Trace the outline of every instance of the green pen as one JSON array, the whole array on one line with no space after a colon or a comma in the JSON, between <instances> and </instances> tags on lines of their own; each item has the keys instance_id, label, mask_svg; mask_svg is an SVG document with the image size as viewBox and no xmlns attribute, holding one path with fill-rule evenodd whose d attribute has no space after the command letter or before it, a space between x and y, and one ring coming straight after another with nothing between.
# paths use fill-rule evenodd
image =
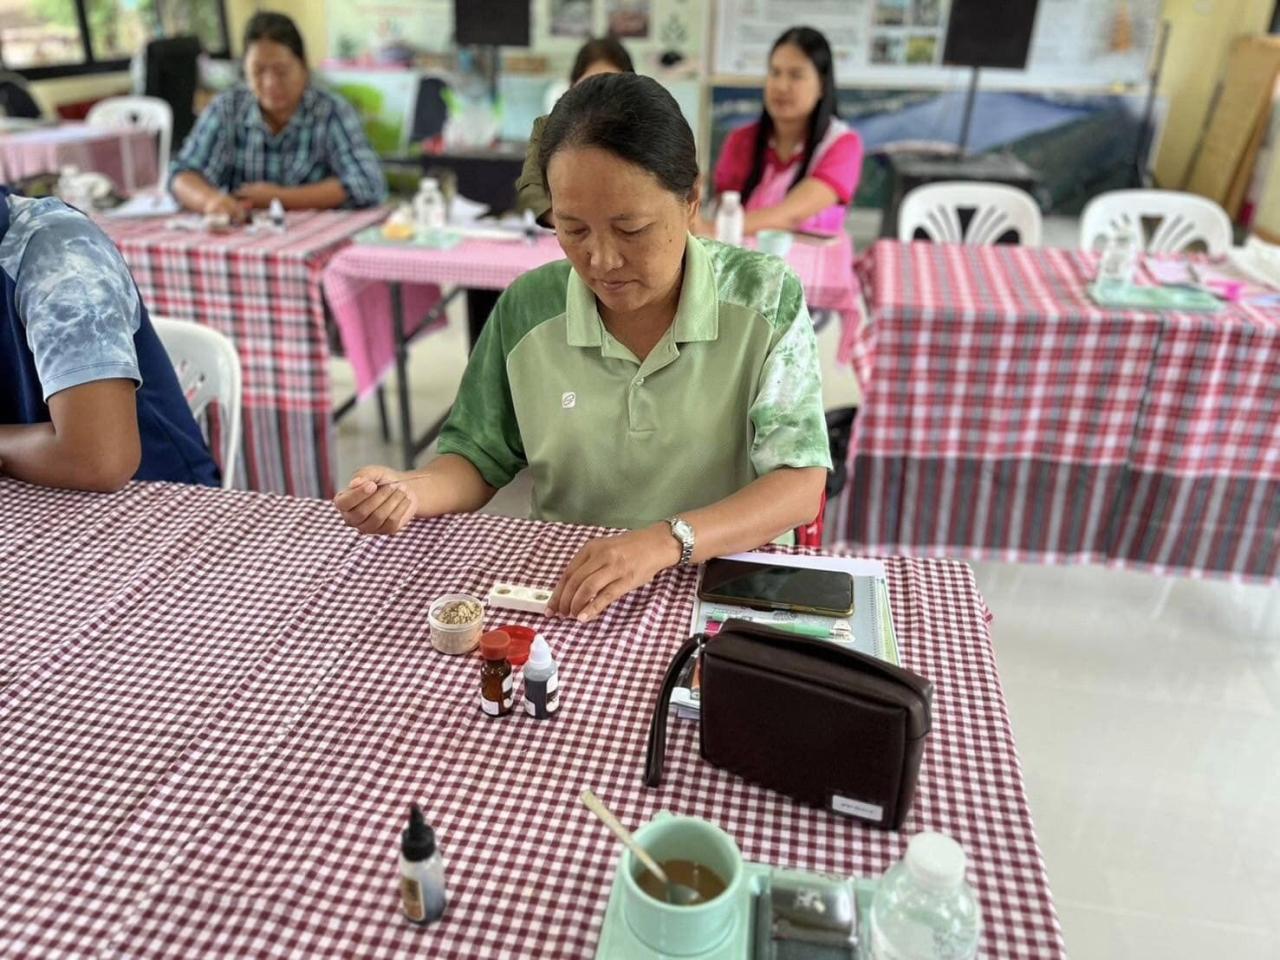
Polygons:
<instances>
[{"instance_id":1,"label":"green pen","mask_svg":"<svg viewBox=\"0 0 1280 960\"><path fill-rule=\"evenodd\" d=\"M832 639L831 630L826 626L782 621L777 621L730 615L714 611L707 614L707 618L709 622L723 623L731 619L743 620L748 622L771 627L802 636L820 639Z\"/></svg>"}]
</instances>

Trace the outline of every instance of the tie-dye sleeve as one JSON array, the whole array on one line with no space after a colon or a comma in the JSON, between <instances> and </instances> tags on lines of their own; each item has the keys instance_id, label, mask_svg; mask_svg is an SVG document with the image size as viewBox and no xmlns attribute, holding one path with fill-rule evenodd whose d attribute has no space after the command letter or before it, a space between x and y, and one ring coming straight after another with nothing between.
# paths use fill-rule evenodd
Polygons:
<instances>
[{"instance_id":1,"label":"tie-dye sleeve","mask_svg":"<svg viewBox=\"0 0 1280 960\"><path fill-rule=\"evenodd\" d=\"M832 467L822 396L821 374L816 339L799 280L789 270L782 287L777 324L780 332L766 359L750 414L754 430L751 459L756 474L762 476L779 468Z\"/></svg>"},{"instance_id":2,"label":"tie-dye sleeve","mask_svg":"<svg viewBox=\"0 0 1280 960\"><path fill-rule=\"evenodd\" d=\"M15 278L15 301L40 378L44 399L72 387L97 380L120 378L142 383L133 340L141 318L137 289L115 245L87 218L56 201L42 201L29 205L11 225L10 234L17 228L19 235L5 237L25 246Z\"/></svg>"}]
</instances>

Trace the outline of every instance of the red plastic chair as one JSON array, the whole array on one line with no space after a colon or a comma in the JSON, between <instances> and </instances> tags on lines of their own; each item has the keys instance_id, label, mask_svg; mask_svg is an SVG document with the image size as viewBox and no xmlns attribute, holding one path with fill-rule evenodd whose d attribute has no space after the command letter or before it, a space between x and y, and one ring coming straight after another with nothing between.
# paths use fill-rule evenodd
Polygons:
<instances>
[{"instance_id":1,"label":"red plastic chair","mask_svg":"<svg viewBox=\"0 0 1280 960\"><path fill-rule=\"evenodd\" d=\"M795 541L797 546L802 546L820 548L822 543L825 509L827 500L825 488L821 493L820 507L814 520L802 526L795 528Z\"/></svg>"}]
</instances>

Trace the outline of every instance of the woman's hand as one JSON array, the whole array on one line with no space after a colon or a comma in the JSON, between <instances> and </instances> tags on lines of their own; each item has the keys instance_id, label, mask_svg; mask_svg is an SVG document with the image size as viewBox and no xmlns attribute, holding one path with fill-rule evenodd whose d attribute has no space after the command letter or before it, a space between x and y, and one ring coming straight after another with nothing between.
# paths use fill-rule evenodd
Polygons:
<instances>
[{"instance_id":1,"label":"woman's hand","mask_svg":"<svg viewBox=\"0 0 1280 960\"><path fill-rule=\"evenodd\" d=\"M594 619L615 600L634 589L650 582L658 573L680 561L680 544L672 535L667 524L661 523L643 529L590 541L581 548L562 574L547 608L553 614L574 617L583 622Z\"/></svg>"},{"instance_id":2,"label":"woman's hand","mask_svg":"<svg viewBox=\"0 0 1280 960\"><path fill-rule=\"evenodd\" d=\"M244 184L235 192L235 196L253 209L264 209L270 206L272 199L279 197L283 200L284 188L277 184L266 182L254 182Z\"/></svg>"},{"instance_id":3,"label":"woman's hand","mask_svg":"<svg viewBox=\"0 0 1280 960\"><path fill-rule=\"evenodd\" d=\"M219 193L209 198L204 204L202 212L206 216L226 215L232 223L238 223L244 221L247 217L247 211L245 205L234 197L224 193Z\"/></svg>"},{"instance_id":4,"label":"woman's hand","mask_svg":"<svg viewBox=\"0 0 1280 960\"><path fill-rule=\"evenodd\" d=\"M338 493L333 501L346 523L364 534L387 535L397 533L404 528L416 512L418 504L416 494L408 485L399 482L399 473L385 466L366 466L357 471L347 488Z\"/></svg>"}]
</instances>

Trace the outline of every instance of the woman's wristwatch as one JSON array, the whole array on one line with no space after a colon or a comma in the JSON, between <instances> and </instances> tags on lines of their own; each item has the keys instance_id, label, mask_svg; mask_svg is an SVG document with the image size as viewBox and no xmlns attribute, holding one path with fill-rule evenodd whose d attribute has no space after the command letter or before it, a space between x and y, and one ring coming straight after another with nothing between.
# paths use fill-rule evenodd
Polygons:
<instances>
[{"instance_id":1,"label":"woman's wristwatch","mask_svg":"<svg viewBox=\"0 0 1280 960\"><path fill-rule=\"evenodd\" d=\"M673 516L666 521L669 525L672 536L681 544L680 566L691 564L695 543L695 537L693 528L689 523L679 516Z\"/></svg>"}]
</instances>

